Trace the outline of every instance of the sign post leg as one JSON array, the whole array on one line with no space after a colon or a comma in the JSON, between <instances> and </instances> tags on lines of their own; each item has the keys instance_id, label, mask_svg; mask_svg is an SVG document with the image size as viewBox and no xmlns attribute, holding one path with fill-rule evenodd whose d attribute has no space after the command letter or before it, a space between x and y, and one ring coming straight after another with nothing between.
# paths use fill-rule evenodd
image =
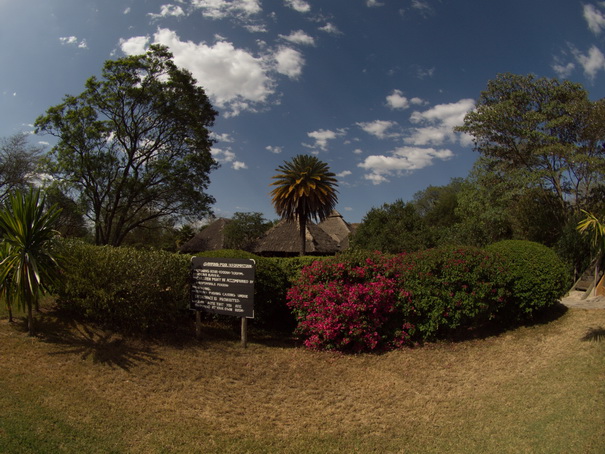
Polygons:
<instances>
[{"instance_id":1,"label":"sign post leg","mask_svg":"<svg viewBox=\"0 0 605 454\"><path fill-rule=\"evenodd\" d=\"M195 327L196 333L196 337L199 341L201 338L201 311L197 310L196 311L196 322Z\"/></svg>"},{"instance_id":2,"label":"sign post leg","mask_svg":"<svg viewBox=\"0 0 605 454\"><path fill-rule=\"evenodd\" d=\"M242 316L241 321L241 343L243 348L247 348L247 318Z\"/></svg>"}]
</instances>

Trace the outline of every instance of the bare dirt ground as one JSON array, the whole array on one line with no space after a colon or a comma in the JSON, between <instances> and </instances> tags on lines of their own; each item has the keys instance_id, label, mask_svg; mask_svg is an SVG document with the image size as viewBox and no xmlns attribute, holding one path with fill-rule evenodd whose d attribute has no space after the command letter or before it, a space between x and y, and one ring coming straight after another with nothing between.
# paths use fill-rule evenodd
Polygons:
<instances>
[{"instance_id":1,"label":"bare dirt ground","mask_svg":"<svg viewBox=\"0 0 605 454\"><path fill-rule=\"evenodd\" d=\"M585 292L575 291L570 291L568 295L567 295L561 299L561 303L568 307L572 308L589 309L605 309L605 296L594 296L590 295L587 297L585 297Z\"/></svg>"}]
</instances>

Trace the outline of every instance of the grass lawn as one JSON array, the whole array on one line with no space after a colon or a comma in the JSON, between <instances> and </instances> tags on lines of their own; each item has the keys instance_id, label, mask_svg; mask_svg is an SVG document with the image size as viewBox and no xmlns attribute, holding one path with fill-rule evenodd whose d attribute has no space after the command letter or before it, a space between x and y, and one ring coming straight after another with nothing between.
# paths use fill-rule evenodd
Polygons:
<instances>
[{"instance_id":1,"label":"grass lawn","mask_svg":"<svg viewBox=\"0 0 605 454\"><path fill-rule=\"evenodd\" d=\"M343 355L313 352L251 332L248 349L241 348L235 332L206 325L201 343L187 337L165 342L128 339L46 313L38 316L38 337L28 338L22 321L9 325L5 313L0 313L0 453L13 453L471 453L605 453L605 311L573 309L545 323L486 338L454 343L445 342L378 355Z\"/></svg>"}]
</instances>

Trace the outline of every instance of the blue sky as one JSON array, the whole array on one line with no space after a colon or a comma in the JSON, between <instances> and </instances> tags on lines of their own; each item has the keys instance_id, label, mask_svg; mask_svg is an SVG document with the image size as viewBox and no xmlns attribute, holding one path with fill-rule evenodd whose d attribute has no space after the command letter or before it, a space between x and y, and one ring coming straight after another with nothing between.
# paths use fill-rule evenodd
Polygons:
<instances>
[{"instance_id":1,"label":"blue sky","mask_svg":"<svg viewBox=\"0 0 605 454\"><path fill-rule=\"evenodd\" d=\"M209 193L216 197L215 215L229 217L235 212L262 212L268 220L276 218L269 196L271 178L277 167L299 153L309 153L328 163L339 179L338 209L349 222L360 222L369 209L400 199L407 200L430 185L445 185L454 177L465 177L477 157L469 137L453 133L490 79L502 72L564 78L583 84L593 100L605 96L605 2L564 0L191 0L158 1L150 0L0 0L0 137L32 131L32 123L51 106L59 104L65 94L81 94L86 78L99 74L105 60L143 52L152 42L167 45L175 56L175 63L191 71L220 114L212 131L217 141L212 153L222 166L211 174ZM49 136L38 136L31 141L51 144Z\"/></svg>"}]
</instances>

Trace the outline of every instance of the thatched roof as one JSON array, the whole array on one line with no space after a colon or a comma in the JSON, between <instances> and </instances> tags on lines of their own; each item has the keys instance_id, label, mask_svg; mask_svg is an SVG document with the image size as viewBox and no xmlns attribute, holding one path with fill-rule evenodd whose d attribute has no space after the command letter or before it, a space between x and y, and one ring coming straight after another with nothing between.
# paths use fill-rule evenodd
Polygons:
<instances>
[{"instance_id":1,"label":"thatched roof","mask_svg":"<svg viewBox=\"0 0 605 454\"><path fill-rule=\"evenodd\" d=\"M181 246L179 251L182 253L192 254L205 251L224 249L225 240L224 233L225 226L231 221L228 219L222 218L218 218L207 226L192 238Z\"/></svg>"},{"instance_id":2,"label":"thatched roof","mask_svg":"<svg viewBox=\"0 0 605 454\"><path fill-rule=\"evenodd\" d=\"M299 230L297 222L290 222L282 220L262 237L257 242L254 252L260 255L273 255L280 256L297 255L300 249L299 244ZM338 242L336 241L322 229L313 223L308 223L306 229L306 253L310 255L329 255L337 253L340 250Z\"/></svg>"},{"instance_id":3,"label":"thatched roof","mask_svg":"<svg viewBox=\"0 0 605 454\"><path fill-rule=\"evenodd\" d=\"M337 242L341 251L347 249L349 245L349 238L353 230L350 224L346 222L338 211L333 210L329 217L317 225L325 231L333 240Z\"/></svg>"}]
</instances>

